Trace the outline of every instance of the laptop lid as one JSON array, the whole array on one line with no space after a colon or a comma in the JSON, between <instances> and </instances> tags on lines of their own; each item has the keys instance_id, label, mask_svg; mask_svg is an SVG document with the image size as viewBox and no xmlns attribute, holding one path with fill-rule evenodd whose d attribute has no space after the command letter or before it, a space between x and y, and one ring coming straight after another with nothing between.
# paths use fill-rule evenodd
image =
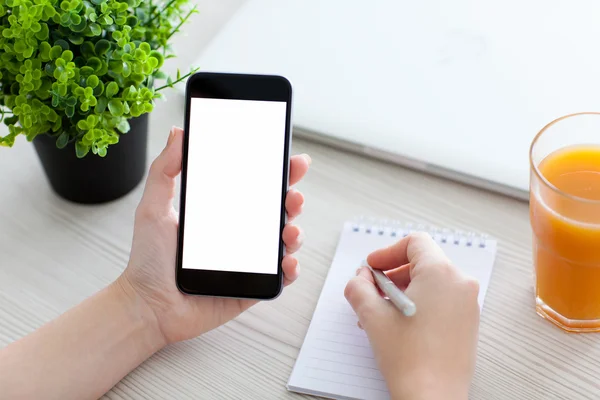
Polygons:
<instances>
[{"instance_id":1,"label":"laptop lid","mask_svg":"<svg viewBox=\"0 0 600 400\"><path fill-rule=\"evenodd\" d=\"M555 0L484 2L473 0L427 0L416 2L401 0L374 0L367 2L340 0L248 0L222 29L198 58L196 65L206 71L264 73L281 74L291 80L294 87L294 123L296 131L319 140L520 198L527 198L529 175L528 152L531 140L544 125L557 117L574 112L597 110L600 102L600 3L591 0L567 2Z\"/></svg>"}]
</instances>

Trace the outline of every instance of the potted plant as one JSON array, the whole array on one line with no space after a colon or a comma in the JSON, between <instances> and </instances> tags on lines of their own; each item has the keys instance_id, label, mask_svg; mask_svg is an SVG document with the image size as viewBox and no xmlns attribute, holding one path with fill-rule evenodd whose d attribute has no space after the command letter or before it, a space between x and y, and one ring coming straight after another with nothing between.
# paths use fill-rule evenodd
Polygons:
<instances>
[{"instance_id":1,"label":"potted plant","mask_svg":"<svg viewBox=\"0 0 600 400\"><path fill-rule=\"evenodd\" d=\"M113 200L131 191L141 180L145 172L148 117L162 90L183 80L196 70L182 76L178 70L175 79L166 76L161 69L165 60L174 56L169 45L173 36L197 9L188 5L187 0L1 0L0 8L0 115L9 132L0 138L0 145L11 147L19 135L24 135L34 146L52 188L62 197L80 203L98 203Z\"/></svg>"}]
</instances>

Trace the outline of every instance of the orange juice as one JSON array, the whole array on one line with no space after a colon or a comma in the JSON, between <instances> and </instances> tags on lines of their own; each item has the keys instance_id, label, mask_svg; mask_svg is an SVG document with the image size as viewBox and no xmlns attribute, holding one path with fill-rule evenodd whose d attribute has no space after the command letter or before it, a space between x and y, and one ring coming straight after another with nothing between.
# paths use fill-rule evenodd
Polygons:
<instances>
[{"instance_id":1,"label":"orange juice","mask_svg":"<svg viewBox=\"0 0 600 400\"><path fill-rule=\"evenodd\" d=\"M576 331L591 331L600 330L600 145L565 147L549 154L538 165L539 174L532 173L530 201L530 215L534 236L533 245L536 281L537 312L567 330Z\"/></svg>"}]
</instances>

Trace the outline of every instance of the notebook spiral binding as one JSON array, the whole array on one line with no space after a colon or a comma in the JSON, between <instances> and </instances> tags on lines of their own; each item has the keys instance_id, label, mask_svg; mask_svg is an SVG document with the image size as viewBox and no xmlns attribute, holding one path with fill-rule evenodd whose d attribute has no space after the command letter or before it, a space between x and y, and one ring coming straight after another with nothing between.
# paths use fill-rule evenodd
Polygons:
<instances>
[{"instance_id":1,"label":"notebook spiral binding","mask_svg":"<svg viewBox=\"0 0 600 400\"><path fill-rule=\"evenodd\" d=\"M452 244L458 246L486 248L489 237L488 235L454 229L447 229L425 224L415 224L394 220L390 220L359 217L354 219L351 224L353 231L367 234L382 235L387 235L400 238L405 237L414 232L425 232L430 234L435 241L445 244Z\"/></svg>"}]
</instances>

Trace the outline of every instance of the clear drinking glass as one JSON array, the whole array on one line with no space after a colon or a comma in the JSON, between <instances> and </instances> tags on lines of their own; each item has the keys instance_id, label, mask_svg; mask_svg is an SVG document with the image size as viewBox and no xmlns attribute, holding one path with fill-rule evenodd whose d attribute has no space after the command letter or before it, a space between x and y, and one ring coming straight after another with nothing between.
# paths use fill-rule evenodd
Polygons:
<instances>
[{"instance_id":1,"label":"clear drinking glass","mask_svg":"<svg viewBox=\"0 0 600 400\"><path fill-rule=\"evenodd\" d=\"M589 112L565 116L550 123L540 131L533 141L530 150L530 219L533 232L533 251L535 274L536 312L568 332L587 332L600 331L600 113Z\"/></svg>"}]
</instances>

